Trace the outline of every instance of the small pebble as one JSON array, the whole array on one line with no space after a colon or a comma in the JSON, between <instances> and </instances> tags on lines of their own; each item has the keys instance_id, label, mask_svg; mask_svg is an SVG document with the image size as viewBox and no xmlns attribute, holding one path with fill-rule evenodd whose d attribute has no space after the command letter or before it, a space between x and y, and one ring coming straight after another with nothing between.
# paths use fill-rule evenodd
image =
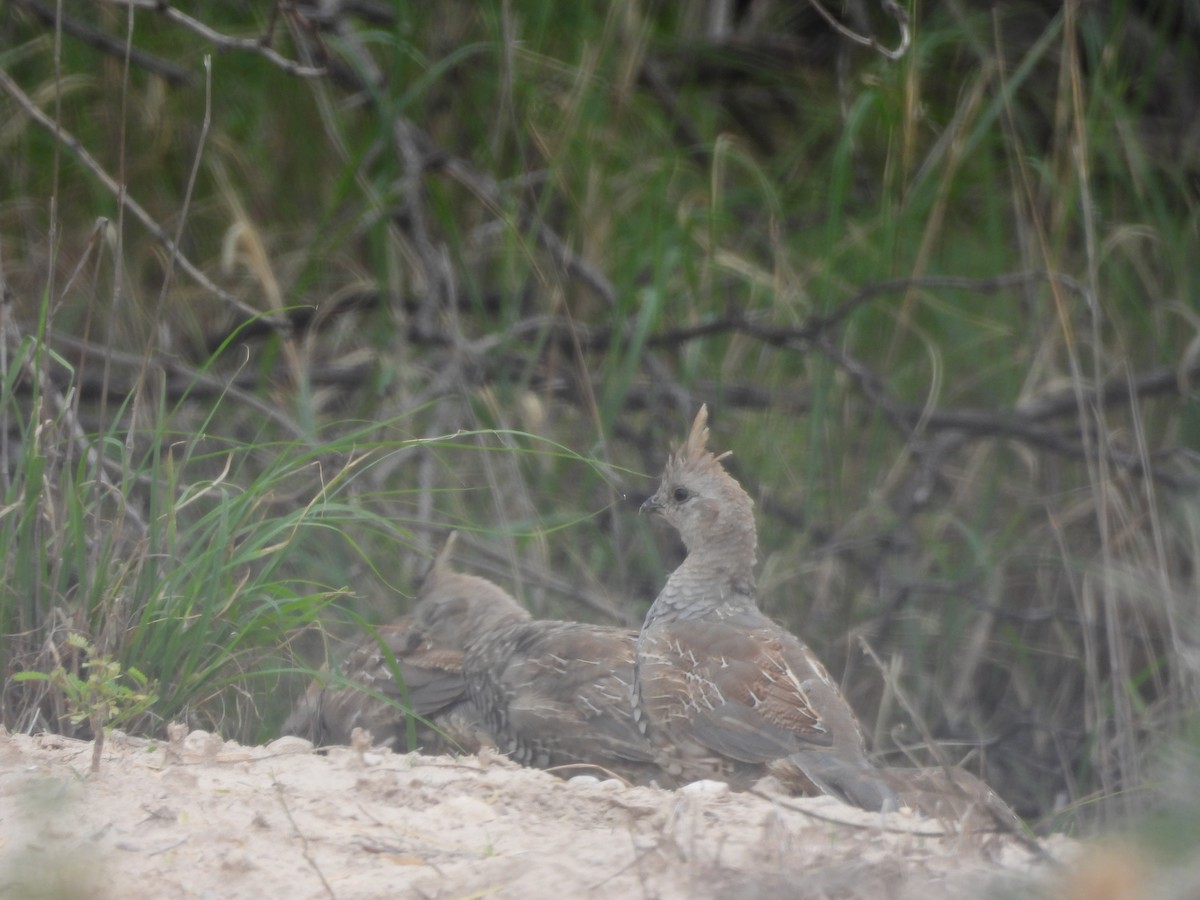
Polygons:
<instances>
[{"instance_id":1,"label":"small pebble","mask_svg":"<svg viewBox=\"0 0 1200 900\"><path fill-rule=\"evenodd\" d=\"M730 790L728 783L712 780L699 780L688 784L679 789L681 793L692 795L717 796L722 796L728 794Z\"/></svg>"}]
</instances>

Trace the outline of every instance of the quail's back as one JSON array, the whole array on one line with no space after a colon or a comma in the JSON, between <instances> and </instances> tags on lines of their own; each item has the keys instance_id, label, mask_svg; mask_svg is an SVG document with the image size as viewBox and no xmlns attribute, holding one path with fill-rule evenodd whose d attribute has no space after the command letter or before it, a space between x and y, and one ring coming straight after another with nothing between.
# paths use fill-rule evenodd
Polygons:
<instances>
[{"instance_id":1,"label":"quail's back","mask_svg":"<svg viewBox=\"0 0 1200 900\"><path fill-rule=\"evenodd\" d=\"M508 625L490 633L468 650L464 667L470 699L480 709L499 749L521 764L541 768L563 767L563 774L576 773L580 766L597 766L634 783L667 782L655 764L649 744L633 722L631 704L637 631L582 623L536 620Z\"/></svg>"}]
</instances>

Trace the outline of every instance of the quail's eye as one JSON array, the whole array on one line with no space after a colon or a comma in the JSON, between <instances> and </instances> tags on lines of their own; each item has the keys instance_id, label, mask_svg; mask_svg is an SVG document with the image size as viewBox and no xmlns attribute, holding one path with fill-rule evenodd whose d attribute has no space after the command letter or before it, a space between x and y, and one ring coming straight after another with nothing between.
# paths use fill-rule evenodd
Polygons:
<instances>
[{"instance_id":1,"label":"quail's eye","mask_svg":"<svg viewBox=\"0 0 1200 900\"><path fill-rule=\"evenodd\" d=\"M676 487L672 493L673 500L678 503L682 503L688 500L691 495L690 491L684 487Z\"/></svg>"}]
</instances>

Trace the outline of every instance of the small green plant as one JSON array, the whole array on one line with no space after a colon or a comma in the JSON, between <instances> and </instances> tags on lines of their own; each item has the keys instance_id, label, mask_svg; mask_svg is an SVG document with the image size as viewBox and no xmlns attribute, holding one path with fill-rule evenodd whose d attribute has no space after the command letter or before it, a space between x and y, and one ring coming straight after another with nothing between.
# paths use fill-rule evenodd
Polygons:
<instances>
[{"instance_id":1,"label":"small green plant","mask_svg":"<svg viewBox=\"0 0 1200 900\"><path fill-rule=\"evenodd\" d=\"M47 680L63 693L69 711L67 717L76 725L88 720L94 737L91 771L98 773L106 731L146 711L157 701L154 684L136 667L126 667L106 654L98 654L94 645L83 635L73 632L68 638L68 644L86 657L81 667L87 672L86 679L59 664L49 673L25 671L15 676L17 680Z\"/></svg>"}]
</instances>

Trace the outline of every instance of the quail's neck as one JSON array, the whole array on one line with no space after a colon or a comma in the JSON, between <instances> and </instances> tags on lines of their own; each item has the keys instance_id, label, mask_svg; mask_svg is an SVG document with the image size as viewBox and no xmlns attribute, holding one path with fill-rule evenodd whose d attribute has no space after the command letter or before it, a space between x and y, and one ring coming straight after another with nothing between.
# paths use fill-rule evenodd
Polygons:
<instances>
[{"instance_id":1,"label":"quail's neck","mask_svg":"<svg viewBox=\"0 0 1200 900\"><path fill-rule=\"evenodd\" d=\"M693 567L709 567L714 574L720 573L736 579L752 579L756 555L756 533L752 524L748 526L741 523L733 523L729 526L698 536L693 535L691 540L687 541L688 555L683 565Z\"/></svg>"},{"instance_id":2,"label":"quail's neck","mask_svg":"<svg viewBox=\"0 0 1200 900\"><path fill-rule=\"evenodd\" d=\"M648 615L647 622L703 615L705 610L724 608L754 608L753 545L744 546L736 552L726 544L709 552L691 551L683 562L671 575Z\"/></svg>"}]
</instances>

